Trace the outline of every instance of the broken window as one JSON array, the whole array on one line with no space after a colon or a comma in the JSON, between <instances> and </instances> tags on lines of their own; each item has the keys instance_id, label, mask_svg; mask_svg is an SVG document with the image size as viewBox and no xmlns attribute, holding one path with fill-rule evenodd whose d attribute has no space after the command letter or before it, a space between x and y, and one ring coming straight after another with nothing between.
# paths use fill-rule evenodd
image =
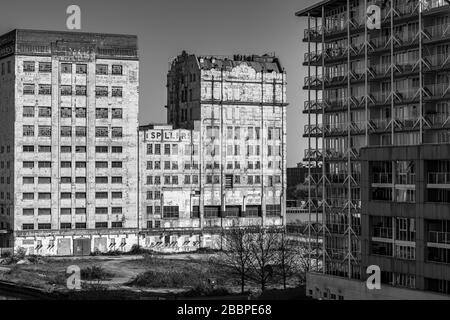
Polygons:
<instances>
[{"instance_id":1,"label":"broken window","mask_svg":"<svg viewBox=\"0 0 450 320\"><path fill-rule=\"evenodd\" d=\"M96 108L96 118L99 119L107 119L108 117L108 109L106 108Z\"/></svg>"},{"instance_id":2,"label":"broken window","mask_svg":"<svg viewBox=\"0 0 450 320\"><path fill-rule=\"evenodd\" d=\"M33 106L24 106L23 109L23 117L34 117L35 113L34 108Z\"/></svg>"},{"instance_id":3,"label":"broken window","mask_svg":"<svg viewBox=\"0 0 450 320\"><path fill-rule=\"evenodd\" d=\"M61 66L61 72L64 73L72 73L72 64L70 63L62 63Z\"/></svg>"},{"instance_id":4,"label":"broken window","mask_svg":"<svg viewBox=\"0 0 450 320\"><path fill-rule=\"evenodd\" d=\"M107 97L108 95L108 87L106 86L96 86L96 90L95 88L96 93L96 97Z\"/></svg>"},{"instance_id":5,"label":"broken window","mask_svg":"<svg viewBox=\"0 0 450 320\"><path fill-rule=\"evenodd\" d=\"M76 114L76 118L86 118L86 108L76 108L75 111Z\"/></svg>"},{"instance_id":6,"label":"broken window","mask_svg":"<svg viewBox=\"0 0 450 320\"><path fill-rule=\"evenodd\" d=\"M41 95L51 95L51 85L49 84L39 84L39 89L38 93Z\"/></svg>"},{"instance_id":7,"label":"broken window","mask_svg":"<svg viewBox=\"0 0 450 320\"><path fill-rule=\"evenodd\" d=\"M61 96L71 96L72 94L72 86L68 85L62 85L61 88Z\"/></svg>"},{"instance_id":8,"label":"broken window","mask_svg":"<svg viewBox=\"0 0 450 320\"><path fill-rule=\"evenodd\" d=\"M104 64L97 64L96 67L96 74L99 75L107 75L108 73L108 65Z\"/></svg>"},{"instance_id":9,"label":"broken window","mask_svg":"<svg viewBox=\"0 0 450 320\"><path fill-rule=\"evenodd\" d=\"M96 137L108 137L108 127L96 127Z\"/></svg>"},{"instance_id":10,"label":"broken window","mask_svg":"<svg viewBox=\"0 0 450 320\"><path fill-rule=\"evenodd\" d=\"M76 73L79 74L86 74L87 72L87 65L85 64L77 64L76 67Z\"/></svg>"},{"instance_id":11,"label":"broken window","mask_svg":"<svg viewBox=\"0 0 450 320\"><path fill-rule=\"evenodd\" d=\"M122 117L122 109L120 108L113 108L112 111L112 118L115 119L121 119Z\"/></svg>"},{"instance_id":12,"label":"broken window","mask_svg":"<svg viewBox=\"0 0 450 320\"><path fill-rule=\"evenodd\" d=\"M72 127L68 126L62 126L61 129L61 137L71 137L72 135Z\"/></svg>"},{"instance_id":13,"label":"broken window","mask_svg":"<svg viewBox=\"0 0 450 320\"><path fill-rule=\"evenodd\" d=\"M113 127L112 130L112 137L115 138L121 138L123 136L122 127Z\"/></svg>"},{"instance_id":14,"label":"broken window","mask_svg":"<svg viewBox=\"0 0 450 320\"><path fill-rule=\"evenodd\" d=\"M23 67L23 71L26 72L34 72L35 70L35 62L33 61L24 61Z\"/></svg>"},{"instance_id":15,"label":"broken window","mask_svg":"<svg viewBox=\"0 0 450 320\"><path fill-rule=\"evenodd\" d=\"M23 94L26 95L34 95L35 93L35 85L33 84L24 84L23 89Z\"/></svg>"},{"instance_id":16,"label":"broken window","mask_svg":"<svg viewBox=\"0 0 450 320\"><path fill-rule=\"evenodd\" d=\"M52 68L52 63L50 62L39 62L39 72L51 72Z\"/></svg>"},{"instance_id":17,"label":"broken window","mask_svg":"<svg viewBox=\"0 0 450 320\"><path fill-rule=\"evenodd\" d=\"M122 75L123 73L123 69L122 65L112 65L112 74L115 75Z\"/></svg>"},{"instance_id":18,"label":"broken window","mask_svg":"<svg viewBox=\"0 0 450 320\"><path fill-rule=\"evenodd\" d=\"M122 97L123 92L123 88L121 87L112 87L112 97Z\"/></svg>"},{"instance_id":19,"label":"broken window","mask_svg":"<svg viewBox=\"0 0 450 320\"><path fill-rule=\"evenodd\" d=\"M39 114L38 112L39 117L51 117L51 107L39 107Z\"/></svg>"},{"instance_id":20,"label":"broken window","mask_svg":"<svg viewBox=\"0 0 450 320\"><path fill-rule=\"evenodd\" d=\"M39 126L38 129L38 135L42 137L51 137L51 126Z\"/></svg>"},{"instance_id":21,"label":"broken window","mask_svg":"<svg viewBox=\"0 0 450 320\"><path fill-rule=\"evenodd\" d=\"M64 107L62 108L61 109L61 118L68 118L72 117L72 109L69 107Z\"/></svg>"},{"instance_id":22,"label":"broken window","mask_svg":"<svg viewBox=\"0 0 450 320\"><path fill-rule=\"evenodd\" d=\"M86 86L80 85L76 85L75 90L75 94L78 96L86 96L86 90L87 92Z\"/></svg>"}]
</instances>

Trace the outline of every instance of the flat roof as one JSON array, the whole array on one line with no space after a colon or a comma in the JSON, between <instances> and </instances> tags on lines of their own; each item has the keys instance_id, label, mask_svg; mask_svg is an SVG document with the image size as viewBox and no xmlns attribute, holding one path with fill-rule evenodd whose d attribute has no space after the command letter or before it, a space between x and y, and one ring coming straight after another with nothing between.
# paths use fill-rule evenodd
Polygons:
<instances>
[{"instance_id":1,"label":"flat roof","mask_svg":"<svg viewBox=\"0 0 450 320\"><path fill-rule=\"evenodd\" d=\"M322 15L322 7L325 6L330 9L346 3L346 1L344 0L323 0L319 2L306 8L296 12L294 16L308 16L308 13L309 14L314 17L321 17Z\"/></svg>"}]
</instances>

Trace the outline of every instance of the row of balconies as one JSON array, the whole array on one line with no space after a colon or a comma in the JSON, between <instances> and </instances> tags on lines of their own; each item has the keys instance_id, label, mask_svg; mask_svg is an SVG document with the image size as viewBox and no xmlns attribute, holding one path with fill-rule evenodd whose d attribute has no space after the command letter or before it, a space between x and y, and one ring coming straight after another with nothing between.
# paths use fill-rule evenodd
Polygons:
<instances>
[{"instance_id":1,"label":"row of balconies","mask_svg":"<svg viewBox=\"0 0 450 320\"><path fill-rule=\"evenodd\" d=\"M450 244L450 232L431 231L431 229L428 233L427 242L429 243ZM377 238L388 239L392 239L393 241L393 228L391 227L374 227L372 230L372 237Z\"/></svg>"},{"instance_id":2,"label":"row of balconies","mask_svg":"<svg viewBox=\"0 0 450 320\"><path fill-rule=\"evenodd\" d=\"M353 198L349 200L348 198L343 196L341 197L337 197L329 196L325 200L321 197L311 197L311 201L304 203L301 208L304 209L308 209L310 206L312 210L321 211L325 208L329 212L330 210L339 211L339 212L350 209L354 212L355 211L359 211L361 208L361 199L357 198Z\"/></svg>"},{"instance_id":3,"label":"row of balconies","mask_svg":"<svg viewBox=\"0 0 450 320\"><path fill-rule=\"evenodd\" d=\"M359 43L357 44L352 44L349 46L339 46L329 47L324 50L311 51L304 54L304 65L322 65L322 60L326 63L337 60L343 59L347 59L349 52L351 57L357 57L365 54L365 48L364 43ZM377 51L390 50L392 40L397 54L397 52L403 47L408 47L414 45L418 46L419 38L419 32L405 32L403 33L396 33L392 38L388 36L371 37L368 41L367 49L369 55ZM444 24L425 27L422 36L423 43L426 45L431 44L435 41L440 41L450 38L450 25Z\"/></svg>"},{"instance_id":4,"label":"row of balconies","mask_svg":"<svg viewBox=\"0 0 450 320\"><path fill-rule=\"evenodd\" d=\"M450 98L450 83L443 83L439 84L425 84L422 89L418 88L404 89L398 89L392 92L388 91L369 91L367 99L363 96L352 96L349 98L328 98L315 100L305 101L303 113L321 113L325 111L347 110L348 106L352 109L364 108L367 100L368 106L375 106L390 105L394 100L394 104L409 103L419 102L421 93L423 101L446 99ZM432 119L438 121L440 119Z\"/></svg>"},{"instance_id":5,"label":"row of balconies","mask_svg":"<svg viewBox=\"0 0 450 320\"><path fill-rule=\"evenodd\" d=\"M448 185L450 188L450 172L428 172L427 177L427 185ZM382 184L391 185L393 182L393 177L392 173L388 172L377 172L372 174L372 184ZM411 185L415 184L415 173L404 173L402 174L396 174L396 184L406 184Z\"/></svg>"},{"instance_id":6,"label":"row of balconies","mask_svg":"<svg viewBox=\"0 0 450 320\"><path fill-rule=\"evenodd\" d=\"M353 83L365 81L365 69L361 68L352 70L348 73L343 67L343 70L338 72L308 76L304 77L304 89L310 89L321 90L323 86L326 88L333 86L347 86L349 77L352 84ZM408 63L396 64L393 66L389 64L374 64L369 66L368 70L368 77L369 81L386 79L391 77L391 70L393 69L396 79L399 79L399 75L406 77L413 73L419 73L419 64L417 59ZM423 67L422 72L424 73L441 71L446 68L450 67L450 56L447 54L438 54L423 57Z\"/></svg>"},{"instance_id":7,"label":"row of balconies","mask_svg":"<svg viewBox=\"0 0 450 320\"><path fill-rule=\"evenodd\" d=\"M396 4L392 13L394 20L412 15L418 15L419 10L424 14L426 14L432 10L450 5L446 0L428 0L426 1L419 1L415 2L405 1L400 1ZM325 25L320 25L308 28L304 30L304 41L319 41L323 36L328 37L337 34L347 32L347 26L346 19L343 15L341 18L336 18L333 22L329 17ZM366 23L366 15L360 16L357 11L353 11L353 17L349 20L350 28L352 31L359 29L363 32L363 28ZM391 9L387 6L381 9L381 23L390 23L391 13Z\"/></svg>"},{"instance_id":8,"label":"row of balconies","mask_svg":"<svg viewBox=\"0 0 450 320\"><path fill-rule=\"evenodd\" d=\"M323 124L321 123L309 125L305 125L304 130L304 137L318 137L327 136L325 137L347 135L349 131L353 135L364 134L366 129L366 121L360 121L356 122L352 121L352 122L333 123ZM404 119L370 119L367 123L367 129L369 133L375 133L390 132L393 125L395 131L405 131L418 130L420 123L418 116L414 118ZM424 116L423 124L423 129L439 129L448 128L450 125L450 115L442 114L429 114Z\"/></svg>"},{"instance_id":9,"label":"row of balconies","mask_svg":"<svg viewBox=\"0 0 450 320\"><path fill-rule=\"evenodd\" d=\"M348 157L353 160L358 159L359 155L359 151L355 148L351 149L347 152L343 150L330 149L312 148L305 150L304 160L305 162L312 161L317 161L319 162L324 160L339 161L347 161Z\"/></svg>"}]
</instances>

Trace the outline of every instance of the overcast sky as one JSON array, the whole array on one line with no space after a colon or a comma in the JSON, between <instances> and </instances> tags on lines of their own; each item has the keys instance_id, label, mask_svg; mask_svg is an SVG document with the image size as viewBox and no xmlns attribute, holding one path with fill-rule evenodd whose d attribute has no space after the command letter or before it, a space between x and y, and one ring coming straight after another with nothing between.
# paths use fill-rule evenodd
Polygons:
<instances>
[{"instance_id":1,"label":"overcast sky","mask_svg":"<svg viewBox=\"0 0 450 320\"><path fill-rule=\"evenodd\" d=\"M303 128L307 119L301 112L306 95L301 89L306 70L301 66L306 46L301 41L306 22L304 18L294 17L295 12L310 5L318 0L175 0L43 0L35 1L16 0L2 2L2 8L0 12L0 33L2 34L16 28L54 30L66 30L66 8L71 4L80 5L82 13L82 32L137 34L139 39L140 69L140 111L139 118L141 125L150 122L165 122L166 118L164 106L166 102L166 76L169 60L185 50L192 53L225 55L240 53L245 54L275 52L288 74L287 98L289 103L287 121L288 165L292 166L301 160L307 141L302 138Z\"/></svg>"}]
</instances>

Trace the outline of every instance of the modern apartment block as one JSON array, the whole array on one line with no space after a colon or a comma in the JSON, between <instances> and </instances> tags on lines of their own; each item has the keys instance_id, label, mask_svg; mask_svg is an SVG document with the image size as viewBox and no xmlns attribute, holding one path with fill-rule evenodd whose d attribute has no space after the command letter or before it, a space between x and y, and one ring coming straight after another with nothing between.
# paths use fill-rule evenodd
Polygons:
<instances>
[{"instance_id":1,"label":"modern apartment block","mask_svg":"<svg viewBox=\"0 0 450 320\"><path fill-rule=\"evenodd\" d=\"M231 57L197 56L184 52L172 61L167 79L168 100L167 109L168 122L176 129L182 128L199 131L199 182L196 188L199 209L199 222L192 220L191 225L200 223L200 228L218 228L224 225L232 226L237 223L241 225L283 225L285 217L286 163L286 75L278 59L272 56L248 56L236 55Z\"/></svg>"},{"instance_id":2,"label":"modern apartment block","mask_svg":"<svg viewBox=\"0 0 450 320\"><path fill-rule=\"evenodd\" d=\"M139 66L136 36L27 30L15 30L0 37L0 208L0 245L10 247L24 247L28 253L54 255L85 254L95 250L127 250L136 242L137 214L138 207L137 196L137 146Z\"/></svg>"},{"instance_id":3,"label":"modern apartment block","mask_svg":"<svg viewBox=\"0 0 450 320\"><path fill-rule=\"evenodd\" d=\"M295 14L308 22L303 41L308 45L303 61L307 71L303 88L309 95L303 109L309 120L304 136L309 139L304 161L322 166L322 174L309 174L310 192L308 206L310 212L322 212L323 221L320 229L310 225L310 234L321 233L324 239L321 251L310 251L311 256L320 256L322 262L309 277L308 294L327 299L365 298L437 297L426 290L448 293L450 269L447 263L447 229L449 204L447 194L448 158L450 99L449 59L450 31L449 23L450 7L448 2L443 0L385 1L353 0L330 0L320 2ZM383 290L367 290L363 281L367 278L366 269L369 265L379 265L382 275ZM381 28L375 27L377 19Z\"/></svg>"}]
</instances>

